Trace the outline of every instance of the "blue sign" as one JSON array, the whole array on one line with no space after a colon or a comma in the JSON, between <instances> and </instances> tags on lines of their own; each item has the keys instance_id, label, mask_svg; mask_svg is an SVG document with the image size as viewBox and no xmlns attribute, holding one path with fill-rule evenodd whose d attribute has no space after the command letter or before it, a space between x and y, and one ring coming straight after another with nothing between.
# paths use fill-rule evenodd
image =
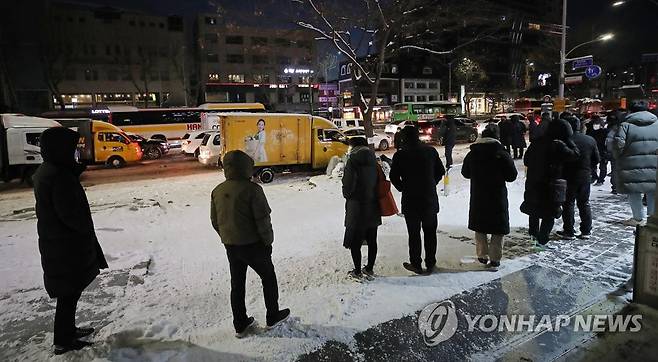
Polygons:
<instances>
[{"instance_id":1,"label":"blue sign","mask_svg":"<svg viewBox=\"0 0 658 362\"><path fill-rule=\"evenodd\" d=\"M593 65L593 58L594 57L590 56L589 57L585 57L577 59L574 59L572 63L572 69L585 68Z\"/></svg>"},{"instance_id":2,"label":"blue sign","mask_svg":"<svg viewBox=\"0 0 658 362\"><path fill-rule=\"evenodd\" d=\"M593 79L597 78L601 75L602 71L601 67L597 65L591 65L585 69L585 76L589 79Z\"/></svg>"}]
</instances>

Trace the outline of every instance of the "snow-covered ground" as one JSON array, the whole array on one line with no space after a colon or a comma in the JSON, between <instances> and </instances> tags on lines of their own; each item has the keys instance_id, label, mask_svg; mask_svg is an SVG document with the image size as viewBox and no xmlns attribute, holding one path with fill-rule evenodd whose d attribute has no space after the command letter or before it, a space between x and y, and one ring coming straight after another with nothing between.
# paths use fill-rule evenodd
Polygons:
<instances>
[{"instance_id":1,"label":"snow-covered ground","mask_svg":"<svg viewBox=\"0 0 658 362\"><path fill-rule=\"evenodd\" d=\"M283 178L263 187L271 205L275 239L273 257L279 283L280 305L292 309L292 319L280 328L239 340L233 336L229 295L229 273L225 250L209 222L209 195L214 186L223 180L221 172L151 181L140 181L94 186L87 189L98 236L110 264L81 300L79 324L91 323L100 329L93 339L96 343L93 348L61 357L51 357L53 301L48 299L43 288L32 193L24 192L0 196L0 331L0 356L18 360L129 360L291 360L318 347L324 341L335 340L350 344L354 333L391 319L411 314L429 304L528 266L532 262L523 255L523 248L497 272L436 273L428 277L411 276L401 265L408 257L404 219L397 216L385 218L379 230L379 252L375 272L381 276L368 283L355 283L344 278L351 265L350 253L342 247L344 204L340 189L340 180L324 176ZM440 197L438 267L457 267L462 257L475 254L471 233L467 228L469 189L457 166L452 173L448 196ZM247 278L247 311L264 326L265 312L260 281L252 270ZM520 165L519 179L510 185L510 216L513 229L527 227L527 218L518 211L523 195L524 173ZM517 233L516 240L526 241Z\"/></svg>"}]
</instances>

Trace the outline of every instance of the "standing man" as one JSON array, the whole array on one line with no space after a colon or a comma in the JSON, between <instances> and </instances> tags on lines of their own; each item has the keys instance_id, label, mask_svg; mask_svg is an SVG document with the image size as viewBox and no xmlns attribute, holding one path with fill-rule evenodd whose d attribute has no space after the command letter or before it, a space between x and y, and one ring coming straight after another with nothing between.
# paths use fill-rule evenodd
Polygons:
<instances>
[{"instance_id":1,"label":"standing man","mask_svg":"<svg viewBox=\"0 0 658 362\"><path fill-rule=\"evenodd\" d=\"M589 201L591 188L591 178L592 170L595 170L600 160L599 152L596 141L592 137L582 133L579 120L574 116L570 116L565 119L570 123L573 130L573 140L579 151L579 155L576 161L565 162L563 173L567 183L567 187L566 200L563 206L563 231L556 232L563 240L571 240L575 239L575 232L574 228L575 220L575 215L574 204L577 204L581 221L580 226L580 234L577 238L584 239L589 239L591 234L592 224L592 220L591 209Z\"/></svg>"},{"instance_id":2,"label":"standing man","mask_svg":"<svg viewBox=\"0 0 658 362\"><path fill-rule=\"evenodd\" d=\"M437 185L445 174L445 170L437 151L432 147L422 144L419 139L418 129L414 127L404 127L402 136L405 148L394 153L390 177L392 183L396 189L402 193L402 212L405 217L409 239L409 250L410 262L402 263L406 269L417 274L423 274L421 252L421 237L420 232L422 227L424 236L425 262L427 273L431 273L436 263L437 236L436 232L438 224L437 215L439 208L438 196L436 189Z\"/></svg>"},{"instance_id":3,"label":"standing man","mask_svg":"<svg viewBox=\"0 0 658 362\"><path fill-rule=\"evenodd\" d=\"M525 138L525 134L527 129L524 123L523 123L518 115L514 115L511 117L512 131L512 141L513 155L513 159L523 159L524 151L527 146Z\"/></svg>"},{"instance_id":4,"label":"standing man","mask_svg":"<svg viewBox=\"0 0 658 362\"><path fill-rule=\"evenodd\" d=\"M606 151L610 159L611 173L610 181L611 185L611 194L618 194L616 186L617 183L616 158L613 145L614 145L614 139L619 129L621 122L625 117L625 111L621 109L613 112L607 117L607 134L605 142Z\"/></svg>"},{"instance_id":5,"label":"standing man","mask_svg":"<svg viewBox=\"0 0 658 362\"><path fill-rule=\"evenodd\" d=\"M632 102L630 109L630 113L621 124L613 142L613 150L616 159L617 189L620 193L628 194L629 201L633 216L623 223L629 226L637 226L644 222L645 214L642 202L643 194L647 199L647 210L649 215L653 214L655 209L654 200L654 195L656 188L656 171L658 160L656 153L658 146L658 118L648 111L648 102L644 100L637 100Z\"/></svg>"},{"instance_id":6,"label":"standing man","mask_svg":"<svg viewBox=\"0 0 658 362\"><path fill-rule=\"evenodd\" d=\"M79 181L79 177L85 168L74 160L77 144L80 137L78 132L62 127L55 127L44 131L40 138L43 161L33 177L36 202L37 227L45 287L49 297L57 299L54 326L54 353L58 355L74 350L79 350L93 343L78 340L94 332L94 328L76 328L75 323L77 304L82 292L99 274L99 269L108 268L103 252L95 234L94 226L88 201L84 190Z\"/></svg>"},{"instance_id":7,"label":"standing man","mask_svg":"<svg viewBox=\"0 0 658 362\"><path fill-rule=\"evenodd\" d=\"M507 152L511 154L511 147L513 135L513 126L511 121L505 117L499 122L500 140L501 144L502 144Z\"/></svg>"},{"instance_id":8,"label":"standing man","mask_svg":"<svg viewBox=\"0 0 658 362\"><path fill-rule=\"evenodd\" d=\"M606 147L606 141L608 130L604 125L604 123L601 118L597 116L592 122L592 127L591 136L595 139L597 146L600 158L597 172L597 167L592 168L593 183L597 186L601 186L604 184L608 171L607 163L609 158Z\"/></svg>"},{"instance_id":9,"label":"standing man","mask_svg":"<svg viewBox=\"0 0 658 362\"><path fill-rule=\"evenodd\" d=\"M448 170L452 167L453 161L452 154L454 147L456 143L456 127L455 120L453 116L447 116L442 125L440 133L442 140L442 144L444 147L446 162L446 167Z\"/></svg>"},{"instance_id":10,"label":"standing man","mask_svg":"<svg viewBox=\"0 0 658 362\"><path fill-rule=\"evenodd\" d=\"M254 170L254 160L241 150L227 152L223 160L226 181L220 184L212 191L211 202L211 222L225 246L230 267L231 285L231 304L233 315L233 324L238 338L242 338L255 323L254 318L247 316L245 304L245 288L247 267L251 267L260 276L263 286L263 291L267 312L265 321L269 330L289 318L290 309L279 310L277 280L271 257L274 237L270 216L271 211L262 188L251 181Z\"/></svg>"}]
</instances>

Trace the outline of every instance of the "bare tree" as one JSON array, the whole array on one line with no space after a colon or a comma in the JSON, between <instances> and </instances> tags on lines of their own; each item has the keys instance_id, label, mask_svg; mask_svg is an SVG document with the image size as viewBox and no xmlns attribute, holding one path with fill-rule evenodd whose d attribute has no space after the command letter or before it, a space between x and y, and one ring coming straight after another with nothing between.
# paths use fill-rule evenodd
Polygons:
<instances>
[{"instance_id":1,"label":"bare tree","mask_svg":"<svg viewBox=\"0 0 658 362\"><path fill-rule=\"evenodd\" d=\"M365 127L367 136L372 136L372 113L376 104L382 72L386 61L404 51L420 51L434 55L450 55L460 49L485 38L495 36L504 25L504 21L490 14L494 12L489 2L477 0L469 1L394 0L384 3L379 0L364 0L350 5L353 9L337 9L335 3L327 0L294 0L306 6L310 14L309 20L297 21L298 26L314 31L319 35L318 39L330 41L334 48L343 54L353 66L352 75L355 87L361 84L370 87L371 96L367 104L361 95ZM357 42L353 42L351 35L353 31L362 34ZM369 45L365 55L360 49L364 41ZM355 15L351 18L343 15L347 13Z\"/></svg>"},{"instance_id":2,"label":"bare tree","mask_svg":"<svg viewBox=\"0 0 658 362\"><path fill-rule=\"evenodd\" d=\"M139 48L136 57L128 57L128 67L130 67L130 80L138 93L144 95L144 101L143 99L144 108L148 108L150 95L149 86L149 77L155 68L157 70L157 55L154 49L143 49Z\"/></svg>"},{"instance_id":3,"label":"bare tree","mask_svg":"<svg viewBox=\"0 0 658 362\"><path fill-rule=\"evenodd\" d=\"M487 75L478 62L464 56L455 68L455 75L459 81L460 80L468 87L474 87L487 80ZM472 93L469 95L468 88L464 95L464 102L466 106L466 115L470 118L470 101L472 98Z\"/></svg>"}]
</instances>

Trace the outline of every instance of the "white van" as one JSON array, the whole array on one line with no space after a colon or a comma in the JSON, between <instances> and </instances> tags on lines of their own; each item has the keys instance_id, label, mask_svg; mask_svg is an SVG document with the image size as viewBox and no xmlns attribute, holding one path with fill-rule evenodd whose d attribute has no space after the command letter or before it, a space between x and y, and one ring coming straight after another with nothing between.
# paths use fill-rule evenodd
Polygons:
<instances>
[{"instance_id":1,"label":"white van","mask_svg":"<svg viewBox=\"0 0 658 362\"><path fill-rule=\"evenodd\" d=\"M32 184L32 176L38 167L43 161L40 150L40 138L43 131L49 128L62 126L57 122L44 118L27 116L19 114L0 114L0 179L7 182L13 179L19 178L28 185Z\"/></svg>"}]
</instances>

